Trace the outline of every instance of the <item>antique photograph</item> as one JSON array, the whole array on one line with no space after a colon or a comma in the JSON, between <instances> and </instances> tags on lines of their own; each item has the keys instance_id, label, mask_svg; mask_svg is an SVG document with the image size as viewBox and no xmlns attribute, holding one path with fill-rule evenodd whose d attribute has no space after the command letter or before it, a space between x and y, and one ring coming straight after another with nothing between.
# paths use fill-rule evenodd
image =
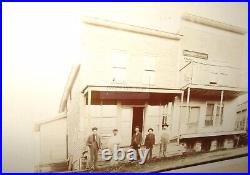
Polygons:
<instances>
[{"instance_id":1,"label":"antique photograph","mask_svg":"<svg viewBox=\"0 0 250 175\"><path fill-rule=\"evenodd\" d=\"M57 3L35 2L37 3L3 3L3 72L3 81L2 152L2 172L248 172L248 3L157 2L137 2L103 3L99 2Z\"/></svg>"}]
</instances>

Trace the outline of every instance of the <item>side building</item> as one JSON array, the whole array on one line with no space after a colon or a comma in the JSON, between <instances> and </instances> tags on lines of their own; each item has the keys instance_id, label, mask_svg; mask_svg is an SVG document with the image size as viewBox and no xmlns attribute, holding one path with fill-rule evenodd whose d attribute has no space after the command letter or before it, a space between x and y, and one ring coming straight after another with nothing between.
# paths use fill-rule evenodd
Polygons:
<instances>
[{"instance_id":1,"label":"side building","mask_svg":"<svg viewBox=\"0 0 250 175\"><path fill-rule=\"evenodd\" d=\"M37 140L36 144L35 145L39 153L37 158L36 156L37 161L36 166L37 167L34 167L36 172L47 172L60 171L64 171L68 170L68 149L67 126L67 122L66 113L61 113L49 120L39 122L41 123L36 124L34 129Z\"/></svg>"},{"instance_id":2,"label":"side building","mask_svg":"<svg viewBox=\"0 0 250 175\"><path fill-rule=\"evenodd\" d=\"M246 45L246 30L241 28L220 22L186 13L182 17L180 31L183 36L181 43L181 66L179 70L180 74L180 89L184 91L184 96L181 101L180 108L180 113L181 120L178 131L180 140L187 144L187 147L191 149L208 151L220 148L232 148L235 144L234 140L237 140L241 135L246 133L247 121L246 109L247 103L247 70L245 65L247 60L245 53ZM239 110L242 106L245 111L241 114L245 117L239 116ZM236 122L241 123L236 127Z\"/></svg>"}]
</instances>

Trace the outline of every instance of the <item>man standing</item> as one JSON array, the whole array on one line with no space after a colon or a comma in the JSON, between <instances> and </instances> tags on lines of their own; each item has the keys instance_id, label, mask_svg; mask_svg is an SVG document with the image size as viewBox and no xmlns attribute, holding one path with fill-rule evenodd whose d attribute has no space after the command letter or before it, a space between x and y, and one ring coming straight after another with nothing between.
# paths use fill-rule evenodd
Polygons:
<instances>
[{"instance_id":1,"label":"man standing","mask_svg":"<svg viewBox=\"0 0 250 175\"><path fill-rule=\"evenodd\" d=\"M113 134L110 138L108 143L108 147L112 150L114 149L115 146L118 150L119 148L119 147L122 141L120 135L118 133L118 129L113 129Z\"/></svg>"},{"instance_id":2,"label":"man standing","mask_svg":"<svg viewBox=\"0 0 250 175\"><path fill-rule=\"evenodd\" d=\"M164 125L162 129L163 129L162 132L160 142L160 155L161 157L161 152L165 158L166 157L167 145L169 141L169 135L167 131L167 127L170 125L167 124L165 125Z\"/></svg>"},{"instance_id":3,"label":"man standing","mask_svg":"<svg viewBox=\"0 0 250 175\"><path fill-rule=\"evenodd\" d=\"M97 133L97 129L98 128L94 127L92 129L92 134L88 137L87 142L88 143L86 143L89 148L90 156L90 163L92 164L92 168L95 169L96 169L96 164L98 156L98 150L101 149L101 139L99 135Z\"/></svg>"},{"instance_id":4,"label":"man standing","mask_svg":"<svg viewBox=\"0 0 250 175\"><path fill-rule=\"evenodd\" d=\"M142 134L141 134L138 126L135 127L135 132L132 137L131 143L131 147L136 150L137 156L137 160L141 159L140 158L140 157L138 149L140 149L142 140Z\"/></svg>"},{"instance_id":5,"label":"man standing","mask_svg":"<svg viewBox=\"0 0 250 175\"><path fill-rule=\"evenodd\" d=\"M115 151L113 150L118 150L122 141L122 140L119 134L118 133L118 129L113 129L113 134L110 138L108 142L108 145L109 149ZM111 160L112 164L116 164L117 162L118 161L114 161L113 159ZM114 152L113 153L114 155Z\"/></svg>"},{"instance_id":6,"label":"man standing","mask_svg":"<svg viewBox=\"0 0 250 175\"><path fill-rule=\"evenodd\" d=\"M152 159L152 154L153 146L155 143L155 135L153 133L153 129L151 128L148 129L148 134L146 136L145 141L145 145L146 149L149 149L148 159Z\"/></svg>"}]
</instances>

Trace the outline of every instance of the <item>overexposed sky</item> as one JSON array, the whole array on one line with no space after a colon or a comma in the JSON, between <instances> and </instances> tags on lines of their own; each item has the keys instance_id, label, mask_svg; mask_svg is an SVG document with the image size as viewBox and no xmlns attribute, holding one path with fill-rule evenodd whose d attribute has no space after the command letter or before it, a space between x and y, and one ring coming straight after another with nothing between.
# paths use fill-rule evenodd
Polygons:
<instances>
[{"instance_id":1,"label":"overexposed sky","mask_svg":"<svg viewBox=\"0 0 250 175\"><path fill-rule=\"evenodd\" d=\"M32 171L35 162L34 135L32 131L33 124L38 121L53 117L57 114L60 101L69 72L72 64L81 62L80 51L80 37L81 27L80 18L83 16L93 16L131 24L163 30L171 32L178 32L179 28L179 17L181 13L186 11L217 20L247 28L247 12L248 8L247 3L40 3L3 3L3 76L3 157L3 171Z\"/></svg>"}]
</instances>

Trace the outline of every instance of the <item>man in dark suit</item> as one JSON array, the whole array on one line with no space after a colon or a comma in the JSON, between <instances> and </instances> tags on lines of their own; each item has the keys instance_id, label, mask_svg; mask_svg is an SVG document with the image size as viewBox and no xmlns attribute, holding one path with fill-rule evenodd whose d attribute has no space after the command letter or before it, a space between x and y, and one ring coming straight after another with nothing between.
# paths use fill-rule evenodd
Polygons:
<instances>
[{"instance_id":1,"label":"man in dark suit","mask_svg":"<svg viewBox=\"0 0 250 175\"><path fill-rule=\"evenodd\" d=\"M152 158L152 154L153 146L155 143L155 135L153 133L153 129L151 128L148 129L148 134L146 136L145 141L144 145L145 144L146 149L149 149L148 159L151 159Z\"/></svg>"},{"instance_id":2,"label":"man in dark suit","mask_svg":"<svg viewBox=\"0 0 250 175\"><path fill-rule=\"evenodd\" d=\"M92 164L92 168L95 169L96 169L96 164L98 156L98 150L101 149L101 139L99 135L97 133L97 129L98 128L94 127L92 129L92 134L88 137L87 142L88 143L86 143L89 148L90 154L89 153L90 157L90 163Z\"/></svg>"},{"instance_id":3,"label":"man in dark suit","mask_svg":"<svg viewBox=\"0 0 250 175\"><path fill-rule=\"evenodd\" d=\"M141 159L140 158L139 152L138 149L140 149L142 141L142 134L141 134L138 126L135 127L135 132L132 137L131 143L131 147L136 150L137 156L137 160Z\"/></svg>"}]
</instances>

